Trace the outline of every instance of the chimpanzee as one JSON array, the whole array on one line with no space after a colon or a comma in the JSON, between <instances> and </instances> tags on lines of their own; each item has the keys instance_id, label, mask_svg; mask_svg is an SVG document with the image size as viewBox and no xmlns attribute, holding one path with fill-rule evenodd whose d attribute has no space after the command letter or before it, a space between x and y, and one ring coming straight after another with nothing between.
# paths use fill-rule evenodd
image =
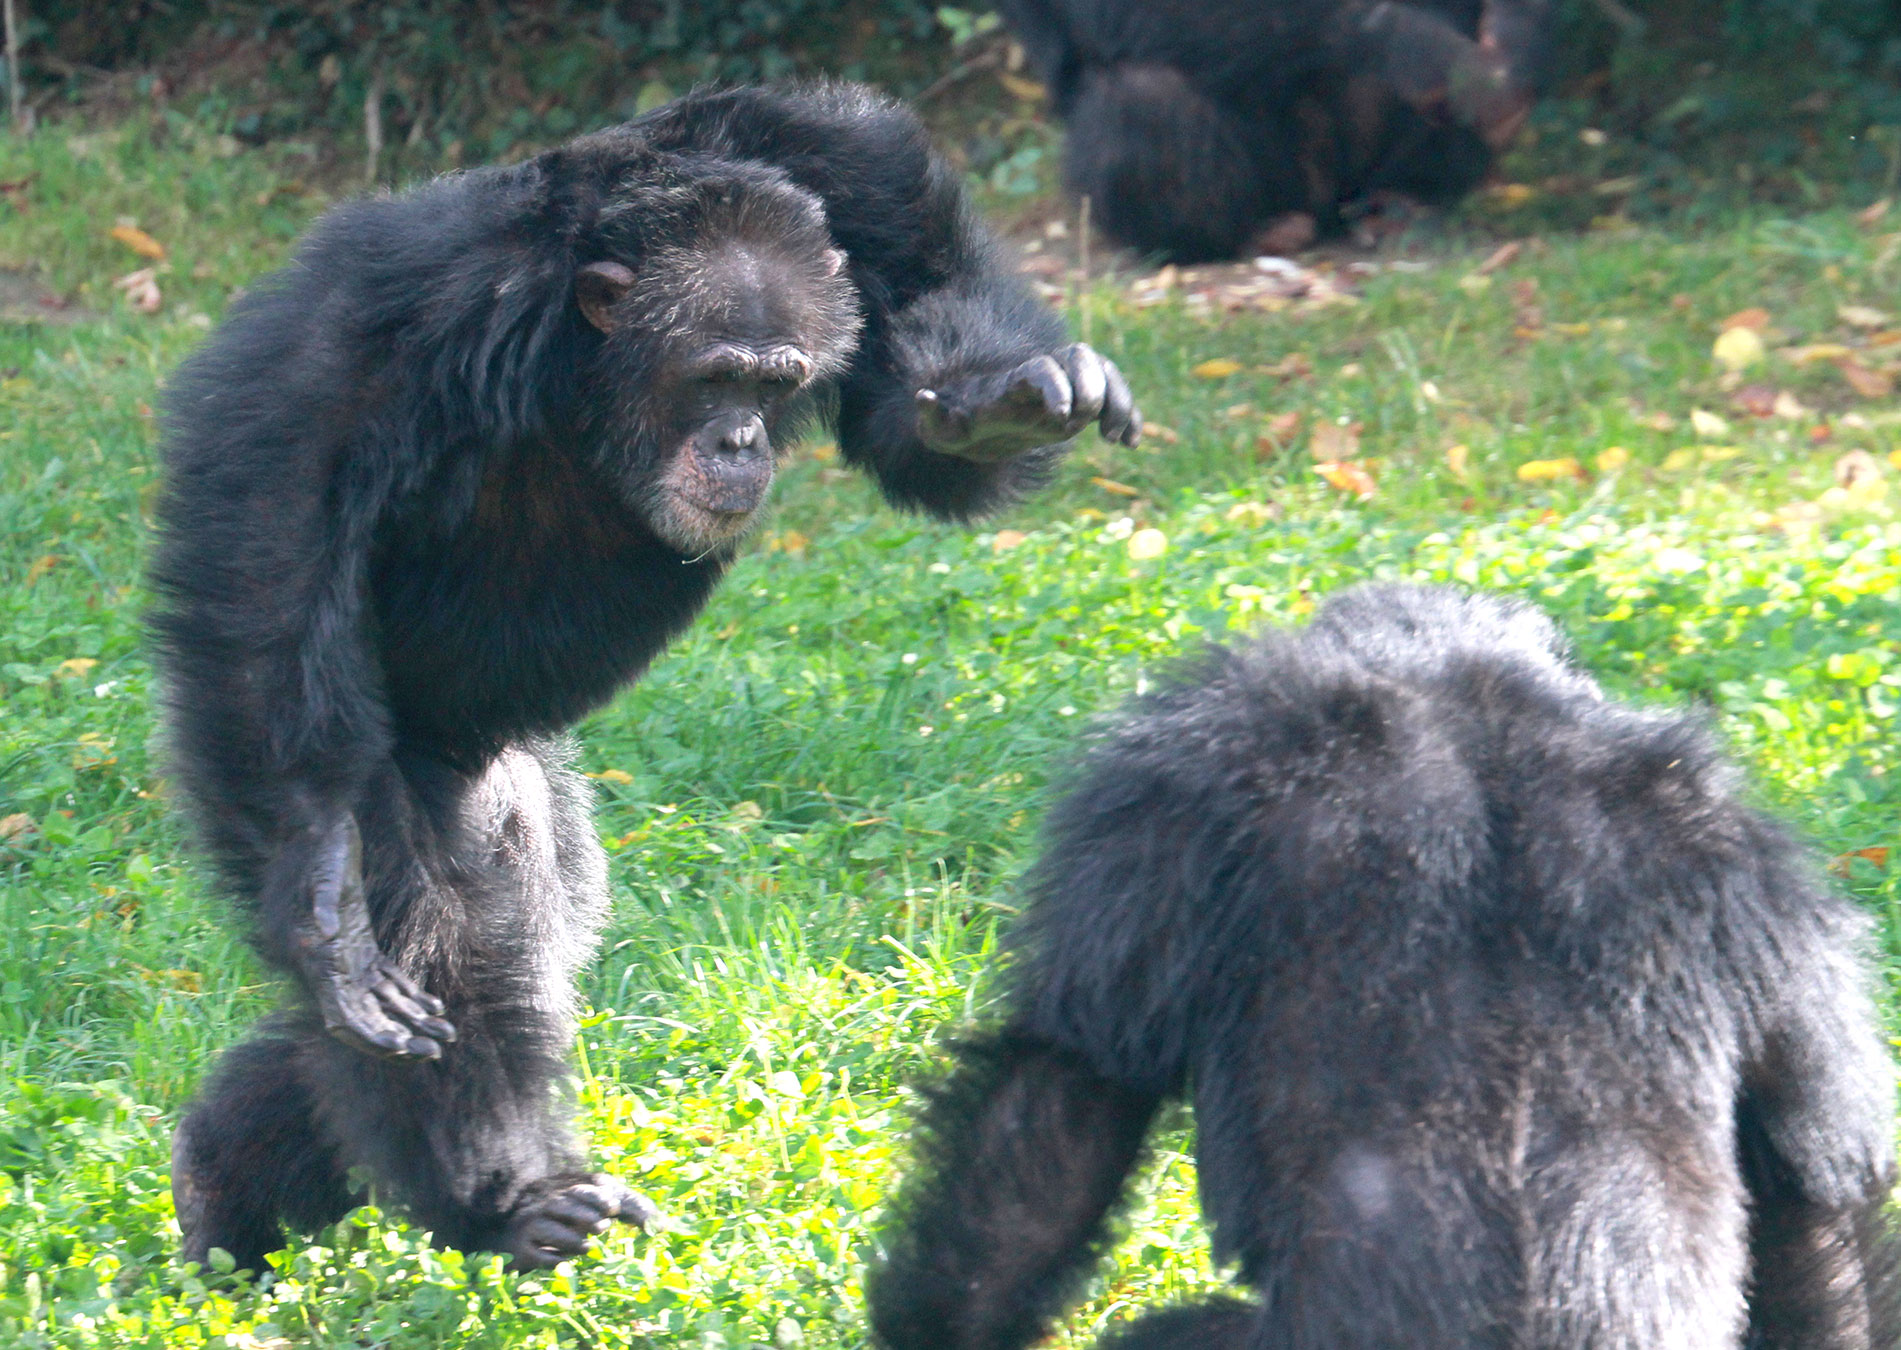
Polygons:
<instances>
[{"instance_id":1,"label":"chimpanzee","mask_svg":"<svg viewBox=\"0 0 1901 1350\"><path fill-rule=\"evenodd\" d=\"M1478 184L1523 123L1548 62L1549 0L998 0L1068 127L1064 176L1109 234L1135 247L1187 262L1233 257L1246 248L1272 252L1339 229L1344 215L1396 196L1434 205L1452 202Z\"/></svg>"},{"instance_id":2,"label":"chimpanzee","mask_svg":"<svg viewBox=\"0 0 1901 1350\"><path fill-rule=\"evenodd\" d=\"M312 229L291 264L246 295L171 386L155 615L176 773L223 884L249 912L261 954L293 976L300 1000L225 1057L174 1137L174 1184L188 1261L219 1247L256 1269L289 1222L307 1230L344 1214L356 1166L445 1244L504 1252L521 1268L576 1254L613 1219L642 1224L652 1211L621 1182L586 1168L559 1097L573 1028L571 978L588 955L606 902L605 863L560 732L639 674L700 609L767 495L777 447L815 410L832 414L844 458L869 470L892 502L959 519L1031 490L1082 428L1133 444L1140 419L1115 365L1077 344L1011 274L912 115L864 89L843 85L702 93L511 167L483 169L334 210Z\"/></svg>"},{"instance_id":3,"label":"chimpanzee","mask_svg":"<svg viewBox=\"0 0 1901 1350\"><path fill-rule=\"evenodd\" d=\"M1017 1350L1042 1336L1086 1275L1159 1105L1186 1093L1194 1103L1201 1194L1217 1254L1259 1295L1155 1312L1121 1333L1117 1350L1840 1350L1901 1345L1883 1203L1895 1178L1892 1068L1872 1005L1861 915L1820 885L1806 857L1775 822L1749 807L1714 738L1692 718L1607 701L1534 608L1444 588L1369 585L1333 598L1304 631L1271 634L1191 663L1098 736L1049 822L1027 913L1012 935L1007 1019L958 1048L955 1072L926 1099L919 1172L900 1193L869 1288L872 1330L885 1350Z\"/></svg>"}]
</instances>

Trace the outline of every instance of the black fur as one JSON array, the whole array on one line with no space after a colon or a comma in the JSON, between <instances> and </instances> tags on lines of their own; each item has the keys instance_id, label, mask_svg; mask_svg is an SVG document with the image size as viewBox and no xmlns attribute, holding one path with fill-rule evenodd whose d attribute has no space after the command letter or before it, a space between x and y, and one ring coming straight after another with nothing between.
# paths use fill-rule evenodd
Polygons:
<instances>
[{"instance_id":1,"label":"black fur","mask_svg":"<svg viewBox=\"0 0 1901 1350\"><path fill-rule=\"evenodd\" d=\"M607 902L604 858L559 733L638 674L698 612L734 554L730 543L691 557L658 534L651 491L661 472L673 366L734 314L789 327L811 360L818 406L835 405L841 449L899 505L962 519L1038 486L1062 448L1036 440L980 460L939 452L921 438L917 391L996 377L1061 346L1062 326L1006 269L914 117L867 90L830 86L703 93L512 167L482 169L336 209L315 226L288 267L258 284L171 383L155 617L175 772L224 888L245 908L262 955L292 975L303 998L222 1061L178 1133L177 1180L188 1258L222 1245L249 1268L281 1242L280 1220L307 1230L345 1212L348 1168L366 1166L386 1195L449 1244L524 1252L531 1211L590 1231L635 1213L595 1194L559 1093L573 1030L572 976L589 955ZM348 918L357 868L376 947L441 1004L455 1036L422 1016L371 1056L324 1034L324 994L364 992L381 976L327 983L311 955L348 956L312 908L326 884ZM578 279L592 264L633 276L610 330L577 309ZM603 1213L580 1215L549 1196L567 1186Z\"/></svg>"},{"instance_id":2,"label":"black fur","mask_svg":"<svg viewBox=\"0 0 1901 1350\"><path fill-rule=\"evenodd\" d=\"M1067 123L1065 179L1110 234L1136 247L1186 262L1234 257L1283 215L1302 213L1324 234L1389 193L1436 205L1454 201L1480 183L1543 78L1549 40L1548 0L1002 0L999 6L1049 88L1056 111Z\"/></svg>"},{"instance_id":3,"label":"black fur","mask_svg":"<svg viewBox=\"0 0 1901 1350\"><path fill-rule=\"evenodd\" d=\"M1737 776L1708 732L1689 718L1606 702L1534 609L1443 589L1368 586L1333 598L1305 631L1274 633L1192 664L1100 736L1049 822L1030 909L1015 933L1007 1028L975 1043L924 1110L920 1170L903 1191L869 1288L872 1329L885 1350L1017 1350L1047 1331L1097 1254L1134 1143L1159 1103L1186 1093L1195 1106L1201 1191L1216 1250L1260 1299L1170 1310L1135 1322L1114 1350L1735 1350L1840 1350L1901 1345L1885 1199L1894 1182L1892 1069L1871 1002L1863 917L1824 887L1781 827L1739 800Z\"/></svg>"}]
</instances>

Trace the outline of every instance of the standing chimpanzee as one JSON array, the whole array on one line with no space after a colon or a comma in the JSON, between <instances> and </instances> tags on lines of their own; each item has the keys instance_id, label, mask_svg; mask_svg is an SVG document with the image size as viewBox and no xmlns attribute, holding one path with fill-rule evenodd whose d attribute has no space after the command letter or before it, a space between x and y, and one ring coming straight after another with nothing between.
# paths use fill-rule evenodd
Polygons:
<instances>
[{"instance_id":1,"label":"standing chimpanzee","mask_svg":"<svg viewBox=\"0 0 1901 1350\"><path fill-rule=\"evenodd\" d=\"M927 1102L922 1170L898 1199L886 1258L869 1282L872 1328L886 1350L1018 1350L1039 1338L1076 1292L1160 1104L1193 1094L1202 1198L1219 1260L1234 1261L1260 1302L1220 1300L1149 1315L1124 1333L1117 1350L1885 1350L1901 1343L1882 1206L1894 1179L1892 1071L1870 998L1860 915L1825 889L1780 827L1739 801L1735 772L1695 721L1606 701L1534 609L1442 588L1359 588L1329 602L1309 628L1208 655L1100 736L1051 820L1015 951L1008 1023L958 1049L959 1068Z\"/></svg>"},{"instance_id":2,"label":"standing chimpanzee","mask_svg":"<svg viewBox=\"0 0 1901 1350\"><path fill-rule=\"evenodd\" d=\"M1064 172L1072 192L1090 197L1096 218L1113 237L1183 262L1234 257L1244 249L1279 251L1341 227L1342 214L1396 196L1436 205L1452 202L1477 185L1522 124L1545 70L1551 0L1002 0L1000 6L1068 125Z\"/></svg>"},{"instance_id":3,"label":"standing chimpanzee","mask_svg":"<svg viewBox=\"0 0 1901 1350\"><path fill-rule=\"evenodd\" d=\"M283 1233L336 1220L352 1204L347 1171L361 1165L443 1243L505 1252L522 1268L577 1254L613 1218L640 1224L652 1213L623 1183L586 1169L558 1093L573 1029L571 977L588 955L606 902L605 861L558 733L638 674L700 609L767 495L780 442L822 396L833 401L842 454L873 473L892 502L962 519L1032 489L1081 428L1133 444L1140 420L1118 370L1063 329L1006 269L913 116L867 91L846 86L700 94L513 167L481 170L335 210L315 227L290 265L244 299L171 387L161 544L153 570L175 767L224 884L250 911L261 953L293 976L303 999L226 1056L174 1138L174 1183L187 1260L220 1246L254 1269Z\"/></svg>"}]
</instances>

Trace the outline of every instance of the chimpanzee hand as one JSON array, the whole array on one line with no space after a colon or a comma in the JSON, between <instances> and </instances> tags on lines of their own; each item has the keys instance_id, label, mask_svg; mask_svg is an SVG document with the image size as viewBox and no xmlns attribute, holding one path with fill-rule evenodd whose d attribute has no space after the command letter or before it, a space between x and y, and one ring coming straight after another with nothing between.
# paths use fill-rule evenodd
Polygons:
<instances>
[{"instance_id":1,"label":"chimpanzee hand","mask_svg":"<svg viewBox=\"0 0 1901 1350\"><path fill-rule=\"evenodd\" d=\"M1132 446L1138 442L1143 422L1127 384L1116 366L1087 345L1078 343L1055 353L1035 357L1007 371L966 377L916 394L919 434L926 447L945 454L982 463L1002 462L1032 448L1067 440L1095 421L1103 438Z\"/></svg>"},{"instance_id":2,"label":"chimpanzee hand","mask_svg":"<svg viewBox=\"0 0 1901 1350\"><path fill-rule=\"evenodd\" d=\"M647 1231L660 1216L653 1203L610 1174L598 1173L579 1178L555 1178L539 1185L517 1204L509 1217L502 1244L513 1270L546 1269L565 1259L584 1254L590 1239L606 1230L611 1220L626 1223Z\"/></svg>"},{"instance_id":3,"label":"chimpanzee hand","mask_svg":"<svg viewBox=\"0 0 1901 1350\"><path fill-rule=\"evenodd\" d=\"M377 947L363 890L360 835L354 819L347 815L321 839L310 875L311 907L309 919L298 925L295 934L299 962L329 1032L351 1047L385 1059L440 1058L443 1043L457 1039L454 1026L442 1018L444 1004L419 986Z\"/></svg>"}]
</instances>

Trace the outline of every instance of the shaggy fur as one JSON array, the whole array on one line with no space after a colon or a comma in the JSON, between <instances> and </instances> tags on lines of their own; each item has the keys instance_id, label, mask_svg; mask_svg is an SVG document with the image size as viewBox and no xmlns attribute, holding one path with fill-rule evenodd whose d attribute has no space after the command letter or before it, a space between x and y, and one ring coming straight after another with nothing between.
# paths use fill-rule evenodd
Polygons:
<instances>
[{"instance_id":1,"label":"shaggy fur","mask_svg":"<svg viewBox=\"0 0 1901 1350\"><path fill-rule=\"evenodd\" d=\"M1114 238L1182 263L1235 257L1264 228L1288 212L1309 214L1322 234L1339 230L1345 218L1392 192L1432 205L1454 201L1481 181L1542 79L1549 28L1548 0L1000 0L1000 7L1048 87L1056 110L1068 125L1064 173L1072 193L1090 198L1095 218Z\"/></svg>"},{"instance_id":2,"label":"shaggy fur","mask_svg":"<svg viewBox=\"0 0 1901 1350\"><path fill-rule=\"evenodd\" d=\"M1097 737L1048 824L1029 911L1015 932L1008 1024L958 1049L958 1068L927 1100L918 1171L903 1190L869 1287L872 1328L885 1350L1017 1350L1044 1334L1088 1273L1147 1124L1168 1098L1193 1099L1202 1197L1217 1253L1259 1297L1161 1311L1124 1330L1114 1350L1864 1350L1901 1344L1884 1200L1894 1181L1892 1069L1870 998L1863 916L1825 888L1781 827L1741 801L1736 773L1697 721L1606 701L1534 609L1443 589L1369 586L1333 598L1305 631L1272 633L1188 665Z\"/></svg>"},{"instance_id":3,"label":"shaggy fur","mask_svg":"<svg viewBox=\"0 0 1901 1350\"><path fill-rule=\"evenodd\" d=\"M700 94L514 166L482 169L336 209L315 226L288 267L254 287L170 384L160 545L153 571L173 769L223 888L243 909L261 954L293 976L298 1003L224 1058L179 1130L177 1179L188 1259L221 1245L254 1269L284 1234L336 1220L353 1201L346 1176L358 1166L442 1242L517 1251L526 1214L592 1229L614 1213L568 1130L561 1091L573 1029L572 979L590 953L606 904L604 859L559 733L632 680L694 616L731 560L731 544L686 557L652 490L668 468L674 364L739 321L787 334L812 382L775 423L796 423L800 404L835 407L841 450L898 504L960 519L1009 501L1042 481L1060 444L979 462L934 450L919 437L916 392L1009 370L1061 347L1063 326L1010 274L913 116L862 88L829 86ZM374 942L454 1023L379 1060L323 1034L310 965L313 879L340 874L352 818ZM634 279L606 333L577 309L577 274L604 265Z\"/></svg>"}]
</instances>

